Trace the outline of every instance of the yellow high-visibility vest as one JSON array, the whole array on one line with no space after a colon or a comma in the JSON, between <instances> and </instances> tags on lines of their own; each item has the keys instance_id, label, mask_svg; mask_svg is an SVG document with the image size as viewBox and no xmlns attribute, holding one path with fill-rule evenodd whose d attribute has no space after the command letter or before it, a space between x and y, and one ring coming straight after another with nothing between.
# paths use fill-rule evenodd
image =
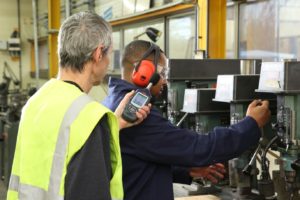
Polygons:
<instances>
[{"instance_id":1,"label":"yellow high-visibility vest","mask_svg":"<svg viewBox=\"0 0 300 200\"><path fill-rule=\"evenodd\" d=\"M110 183L110 190L112 199L119 200L123 199L122 168L119 140L119 129L117 120L114 114L108 109L92 99L87 95L72 85L56 79L51 79L31 97L23 108L20 122L18 135L7 199L12 200L18 199L23 200L64 200L64 183L67 166L71 159L82 147L101 118L106 114L110 130L110 154L111 160L112 176Z\"/></svg>"}]
</instances>

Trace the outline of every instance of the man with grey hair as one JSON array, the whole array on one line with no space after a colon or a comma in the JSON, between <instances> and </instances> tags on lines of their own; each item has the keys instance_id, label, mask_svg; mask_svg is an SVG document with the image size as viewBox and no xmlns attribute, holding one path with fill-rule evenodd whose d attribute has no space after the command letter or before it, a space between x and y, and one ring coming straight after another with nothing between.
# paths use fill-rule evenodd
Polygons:
<instances>
[{"instance_id":1,"label":"man with grey hair","mask_svg":"<svg viewBox=\"0 0 300 200\"><path fill-rule=\"evenodd\" d=\"M81 199L96 200L123 199L122 172L122 167L119 143L119 129L134 125L142 121L150 112L149 106L145 106L137 112L138 121L133 124L128 123L120 117L126 104L134 92L128 93L114 113L102 105L90 98L87 94L93 86L100 84L106 73L109 62L109 55L112 51L111 40L111 27L105 20L96 14L88 12L81 12L74 15L65 20L59 31L58 50L60 65L57 79L52 79L45 83L28 101L22 111L12 171L7 200L19 199L24 200L44 200Z\"/></svg>"}]
</instances>

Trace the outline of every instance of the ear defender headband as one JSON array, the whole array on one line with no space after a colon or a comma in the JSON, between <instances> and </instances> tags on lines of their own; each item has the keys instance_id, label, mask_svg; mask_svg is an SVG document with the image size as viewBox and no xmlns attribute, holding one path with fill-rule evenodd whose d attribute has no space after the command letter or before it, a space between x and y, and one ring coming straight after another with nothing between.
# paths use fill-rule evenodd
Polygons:
<instances>
[{"instance_id":1,"label":"ear defender headband","mask_svg":"<svg viewBox=\"0 0 300 200\"><path fill-rule=\"evenodd\" d=\"M135 85L142 87L146 87L148 84L152 76L156 73L157 73L157 67L158 61L160 54L161 51L159 47L156 45L150 42L150 46L141 59L135 66L132 76L132 80ZM153 53L154 51L154 61L144 60L152 53Z\"/></svg>"}]
</instances>

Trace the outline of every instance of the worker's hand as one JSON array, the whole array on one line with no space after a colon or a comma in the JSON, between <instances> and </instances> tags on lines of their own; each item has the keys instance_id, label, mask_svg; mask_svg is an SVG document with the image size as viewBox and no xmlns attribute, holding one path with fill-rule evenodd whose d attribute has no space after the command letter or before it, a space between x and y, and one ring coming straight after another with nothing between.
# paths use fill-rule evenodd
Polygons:
<instances>
[{"instance_id":1,"label":"worker's hand","mask_svg":"<svg viewBox=\"0 0 300 200\"><path fill-rule=\"evenodd\" d=\"M144 107L140 108L136 114L136 115L138 119L136 122L132 123L128 122L121 117L123 112L126 105L132 97L134 95L134 91L130 91L132 92L127 93L116 109L115 111L115 115L117 116L119 122L119 126L120 130L124 128L127 128L136 125L140 123L147 117L150 112L151 106L151 104L146 105L148 106L142 106Z\"/></svg>"},{"instance_id":2,"label":"worker's hand","mask_svg":"<svg viewBox=\"0 0 300 200\"><path fill-rule=\"evenodd\" d=\"M249 104L247 111L246 116L249 116L253 118L257 123L260 128L264 126L269 120L271 113L269 109L269 101L265 100L264 101L260 100L255 100Z\"/></svg>"},{"instance_id":3,"label":"worker's hand","mask_svg":"<svg viewBox=\"0 0 300 200\"><path fill-rule=\"evenodd\" d=\"M216 163L218 164L211 165L207 167L200 167L190 168L190 172L189 172L191 177L196 178L203 178L209 180L213 183L217 183L219 179L223 179L226 172L224 165L220 163Z\"/></svg>"}]
</instances>

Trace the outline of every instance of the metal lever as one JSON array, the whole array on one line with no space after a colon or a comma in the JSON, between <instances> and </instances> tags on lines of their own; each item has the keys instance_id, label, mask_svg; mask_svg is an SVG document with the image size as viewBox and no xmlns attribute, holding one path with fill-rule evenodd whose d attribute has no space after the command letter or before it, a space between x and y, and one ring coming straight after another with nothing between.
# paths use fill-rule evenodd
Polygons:
<instances>
[{"instance_id":1,"label":"metal lever","mask_svg":"<svg viewBox=\"0 0 300 200\"><path fill-rule=\"evenodd\" d=\"M259 144L250 160L248 164L246 165L242 171L244 174L249 176L251 175L252 167L254 163L256 156L261 148L261 144Z\"/></svg>"},{"instance_id":2,"label":"metal lever","mask_svg":"<svg viewBox=\"0 0 300 200\"><path fill-rule=\"evenodd\" d=\"M185 113L184 115L176 125L178 128L187 116L189 113Z\"/></svg>"}]
</instances>

